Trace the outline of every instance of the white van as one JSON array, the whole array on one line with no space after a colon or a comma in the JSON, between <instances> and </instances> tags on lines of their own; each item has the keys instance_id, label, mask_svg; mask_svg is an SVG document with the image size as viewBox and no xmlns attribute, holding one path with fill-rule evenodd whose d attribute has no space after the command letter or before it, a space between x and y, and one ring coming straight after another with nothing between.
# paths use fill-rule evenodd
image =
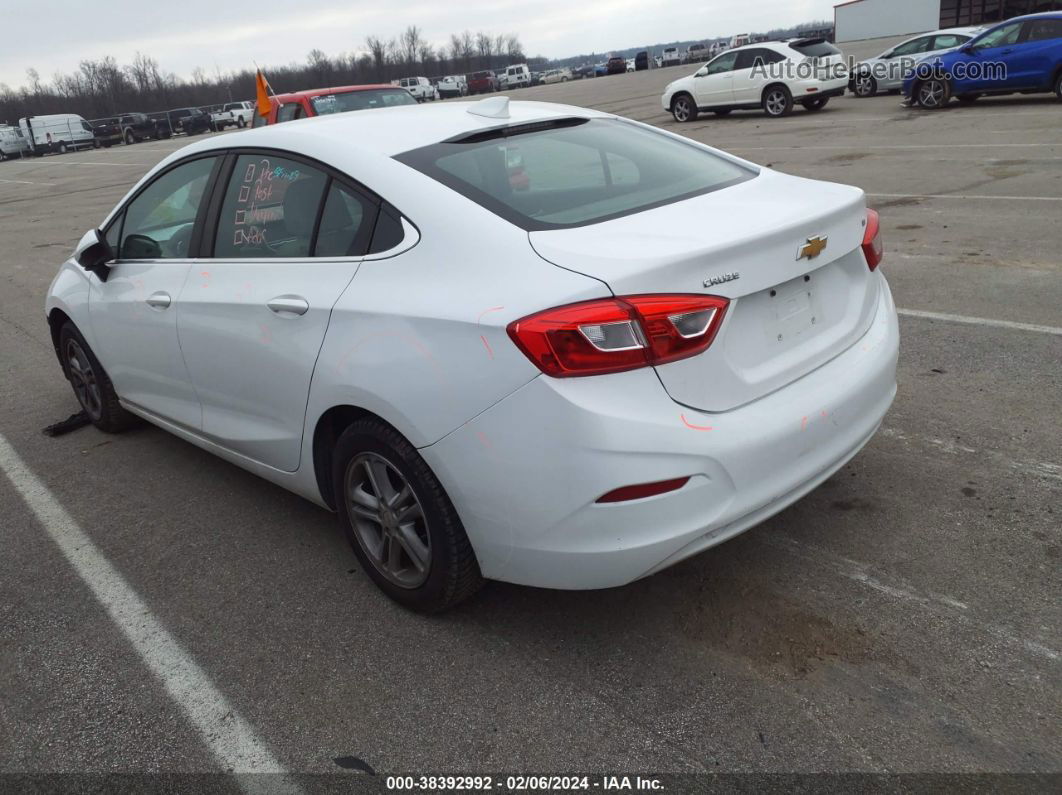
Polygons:
<instances>
[{"instance_id":1,"label":"white van","mask_svg":"<svg viewBox=\"0 0 1062 795\"><path fill-rule=\"evenodd\" d=\"M501 74L500 79L501 89L527 87L531 86L531 74L529 68L526 64L518 64L510 66Z\"/></svg>"},{"instance_id":2,"label":"white van","mask_svg":"<svg viewBox=\"0 0 1062 795\"><path fill-rule=\"evenodd\" d=\"M4 124L6 125L0 125L0 161L15 157L20 157L29 151L29 146L26 140L23 136L20 128Z\"/></svg>"},{"instance_id":3,"label":"white van","mask_svg":"<svg viewBox=\"0 0 1062 795\"><path fill-rule=\"evenodd\" d=\"M75 114L52 114L19 119L19 127L33 154L39 156L48 152L64 153L68 151L94 147L95 139L92 128L84 118Z\"/></svg>"},{"instance_id":4,"label":"white van","mask_svg":"<svg viewBox=\"0 0 1062 795\"><path fill-rule=\"evenodd\" d=\"M439 93L436 88L425 76L401 78L399 81L392 81L392 85L397 85L408 90L411 95L419 102L429 101L433 101L439 98Z\"/></svg>"}]
</instances>

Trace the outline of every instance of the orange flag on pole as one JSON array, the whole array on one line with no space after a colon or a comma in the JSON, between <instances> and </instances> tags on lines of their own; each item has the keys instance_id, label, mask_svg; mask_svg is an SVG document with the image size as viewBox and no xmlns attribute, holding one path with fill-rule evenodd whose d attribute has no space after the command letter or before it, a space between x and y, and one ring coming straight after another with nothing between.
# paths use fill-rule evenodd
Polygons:
<instances>
[{"instance_id":1,"label":"orange flag on pole","mask_svg":"<svg viewBox=\"0 0 1062 795\"><path fill-rule=\"evenodd\" d=\"M258 114L263 117L267 117L270 112L269 92L270 88L268 82L259 68L256 74L257 108Z\"/></svg>"}]
</instances>

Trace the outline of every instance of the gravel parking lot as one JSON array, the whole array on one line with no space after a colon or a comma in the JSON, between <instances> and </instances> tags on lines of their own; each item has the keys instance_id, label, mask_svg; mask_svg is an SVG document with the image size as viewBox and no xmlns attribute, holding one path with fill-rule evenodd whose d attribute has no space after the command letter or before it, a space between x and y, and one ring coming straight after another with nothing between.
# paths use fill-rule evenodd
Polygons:
<instances>
[{"instance_id":1,"label":"gravel parking lot","mask_svg":"<svg viewBox=\"0 0 1062 795\"><path fill-rule=\"evenodd\" d=\"M164 687L143 655L167 661L163 640L148 631L132 645L53 542L30 504L51 506L50 522L76 526L140 598L125 620L164 627L228 703L218 726L241 720L281 768L297 773L597 772L1062 772L1061 582L1062 510L1062 105L1048 97L994 99L933 114L902 109L897 96L834 99L825 111L776 120L741 112L678 126L658 105L662 87L691 69L682 67L527 89L512 96L590 106L650 122L789 173L859 185L883 216L887 272L902 317L899 395L880 432L850 464L803 501L737 539L627 588L600 592L550 592L494 583L455 611L433 619L410 614L390 603L361 572L330 514L150 426L113 437L88 428L51 440L39 432L77 409L58 368L43 314L44 293L60 262L141 174L184 139L0 164L0 443L0 465L31 472L51 494L0 476L0 772L218 771L209 720L195 720L203 693Z\"/></svg>"}]
</instances>

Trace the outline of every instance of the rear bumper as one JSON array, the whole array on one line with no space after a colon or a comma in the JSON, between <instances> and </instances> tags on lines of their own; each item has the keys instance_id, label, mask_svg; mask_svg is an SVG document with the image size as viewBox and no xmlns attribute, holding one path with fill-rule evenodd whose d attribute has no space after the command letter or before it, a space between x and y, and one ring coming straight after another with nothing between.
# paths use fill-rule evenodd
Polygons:
<instances>
[{"instance_id":1,"label":"rear bumper","mask_svg":"<svg viewBox=\"0 0 1062 795\"><path fill-rule=\"evenodd\" d=\"M446 487L473 543L485 577L536 586L577 590L619 586L657 571L734 536L773 515L820 484L861 449L879 426L895 395L898 332L895 308L882 275L882 286L874 322L863 337L838 357L780 390L732 411L710 415L683 407L668 398L653 370L645 369L603 377L564 379L538 378L421 453ZM690 476L683 488L652 498L599 505L596 498L618 487Z\"/></svg>"}]
</instances>

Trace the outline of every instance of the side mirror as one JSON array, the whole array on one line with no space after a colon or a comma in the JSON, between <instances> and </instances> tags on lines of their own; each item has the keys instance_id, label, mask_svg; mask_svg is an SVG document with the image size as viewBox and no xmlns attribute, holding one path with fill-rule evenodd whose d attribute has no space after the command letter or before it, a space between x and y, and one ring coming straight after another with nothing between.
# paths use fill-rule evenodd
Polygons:
<instances>
[{"instance_id":1,"label":"side mirror","mask_svg":"<svg viewBox=\"0 0 1062 795\"><path fill-rule=\"evenodd\" d=\"M704 66L695 73L694 77L702 77L708 75L708 70L707 66Z\"/></svg>"},{"instance_id":2,"label":"side mirror","mask_svg":"<svg viewBox=\"0 0 1062 795\"><path fill-rule=\"evenodd\" d=\"M972 45L966 45L961 48L961 52L965 54L973 56L977 54L977 48Z\"/></svg>"},{"instance_id":3,"label":"side mirror","mask_svg":"<svg viewBox=\"0 0 1062 795\"><path fill-rule=\"evenodd\" d=\"M106 281L109 270L107 263L113 261L116 255L110 245L98 229L92 229L85 233L75 249L74 258L85 270L95 273L102 281Z\"/></svg>"}]
</instances>

